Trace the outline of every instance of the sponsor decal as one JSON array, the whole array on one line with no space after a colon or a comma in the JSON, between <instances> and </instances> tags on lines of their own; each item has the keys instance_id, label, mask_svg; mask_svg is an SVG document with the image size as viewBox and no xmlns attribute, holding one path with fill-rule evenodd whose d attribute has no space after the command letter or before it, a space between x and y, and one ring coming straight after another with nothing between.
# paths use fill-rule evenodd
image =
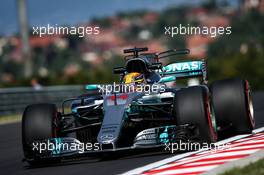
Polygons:
<instances>
[{"instance_id":1,"label":"sponsor decal","mask_svg":"<svg viewBox=\"0 0 264 175\"><path fill-rule=\"evenodd\" d=\"M103 142L107 142L111 141L114 137L113 134L105 134L101 136L100 137L101 141Z\"/></svg>"},{"instance_id":2,"label":"sponsor decal","mask_svg":"<svg viewBox=\"0 0 264 175\"><path fill-rule=\"evenodd\" d=\"M170 64L164 67L163 70L163 71L168 72L175 72L192 71L201 70L202 68L202 62L200 61L190 61L192 62L188 62L176 63Z\"/></svg>"}]
</instances>

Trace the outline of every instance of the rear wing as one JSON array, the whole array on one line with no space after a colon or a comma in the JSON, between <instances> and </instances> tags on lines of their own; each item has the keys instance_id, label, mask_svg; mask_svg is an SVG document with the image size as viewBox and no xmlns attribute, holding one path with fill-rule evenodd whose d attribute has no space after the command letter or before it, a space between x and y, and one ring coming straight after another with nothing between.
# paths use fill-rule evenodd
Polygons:
<instances>
[{"instance_id":1,"label":"rear wing","mask_svg":"<svg viewBox=\"0 0 264 175\"><path fill-rule=\"evenodd\" d=\"M160 82L163 82L166 78L166 82L173 79L184 78L198 77L202 77L204 82L207 82L207 68L206 61L204 60L197 60L193 61L190 61L174 63L164 66L162 68L159 72L159 74L163 77L163 81Z\"/></svg>"}]
</instances>

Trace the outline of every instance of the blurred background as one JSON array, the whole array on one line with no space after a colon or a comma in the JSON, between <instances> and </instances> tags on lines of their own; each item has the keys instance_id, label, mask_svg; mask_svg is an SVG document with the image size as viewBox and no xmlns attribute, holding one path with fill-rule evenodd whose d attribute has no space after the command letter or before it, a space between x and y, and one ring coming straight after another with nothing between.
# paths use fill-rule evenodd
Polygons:
<instances>
[{"instance_id":1,"label":"blurred background","mask_svg":"<svg viewBox=\"0 0 264 175\"><path fill-rule=\"evenodd\" d=\"M149 47L150 51L158 52L174 48L189 48L191 52L190 58L204 58L208 60L210 82L221 78L238 77L248 79L253 89L258 90L264 89L264 0L195 0L191 1L179 0L102 0L98 1L82 0L47 0L43 1L25 0L1 0L0 5L0 104L0 113L8 113L22 110L26 104L45 100L58 102L65 97L70 97L80 93L80 85L94 83L108 83L119 79L112 74L113 67L120 66L124 63L122 49L132 47ZM100 35L87 35L82 38L76 35L49 35L41 37L32 34L32 26L46 26L47 24L65 26L100 26ZM172 37L164 34L164 26L179 26L179 24L197 26L224 26L231 26L232 34L218 36L214 38L204 35L179 35Z\"/></svg>"}]
</instances>

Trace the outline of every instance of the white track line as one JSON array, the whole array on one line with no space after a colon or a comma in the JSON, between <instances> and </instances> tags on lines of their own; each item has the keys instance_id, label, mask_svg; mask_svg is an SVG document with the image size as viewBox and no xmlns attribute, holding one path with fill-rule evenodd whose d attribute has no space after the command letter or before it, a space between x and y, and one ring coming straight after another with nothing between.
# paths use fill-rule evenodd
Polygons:
<instances>
[{"instance_id":1,"label":"white track line","mask_svg":"<svg viewBox=\"0 0 264 175\"><path fill-rule=\"evenodd\" d=\"M153 169L177 160L182 159L189 156L194 154L197 153L202 152L207 150L199 150L197 151L185 153L168 158L152 163L135 169L128 171L122 174L125 175L134 175L141 174L146 171L149 170ZM216 143L216 145L223 145L230 142L240 139L244 138L251 135L256 134L260 132L264 131L264 127L260 127L262 128L255 129L253 132L253 134L249 134L239 135L223 140Z\"/></svg>"}]
</instances>

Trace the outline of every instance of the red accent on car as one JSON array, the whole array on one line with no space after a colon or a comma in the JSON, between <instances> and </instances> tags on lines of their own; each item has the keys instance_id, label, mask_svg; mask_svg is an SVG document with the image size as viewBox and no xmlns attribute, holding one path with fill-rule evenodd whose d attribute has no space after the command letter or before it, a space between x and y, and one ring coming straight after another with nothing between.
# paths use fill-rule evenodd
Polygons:
<instances>
[{"instance_id":1,"label":"red accent on car","mask_svg":"<svg viewBox=\"0 0 264 175\"><path fill-rule=\"evenodd\" d=\"M123 94L118 97L119 98L124 100L128 98L128 95L127 94Z\"/></svg>"},{"instance_id":2,"label":"red accent on car","mask_svg":"<svg viewBox=\"0 0 264 175\"><path fill-rule=\"evenodd\" d=\"M116 97L117 96L113 95L109 97L111 99L109 100L115 101Z\"/></svg>"}]
</instances>

